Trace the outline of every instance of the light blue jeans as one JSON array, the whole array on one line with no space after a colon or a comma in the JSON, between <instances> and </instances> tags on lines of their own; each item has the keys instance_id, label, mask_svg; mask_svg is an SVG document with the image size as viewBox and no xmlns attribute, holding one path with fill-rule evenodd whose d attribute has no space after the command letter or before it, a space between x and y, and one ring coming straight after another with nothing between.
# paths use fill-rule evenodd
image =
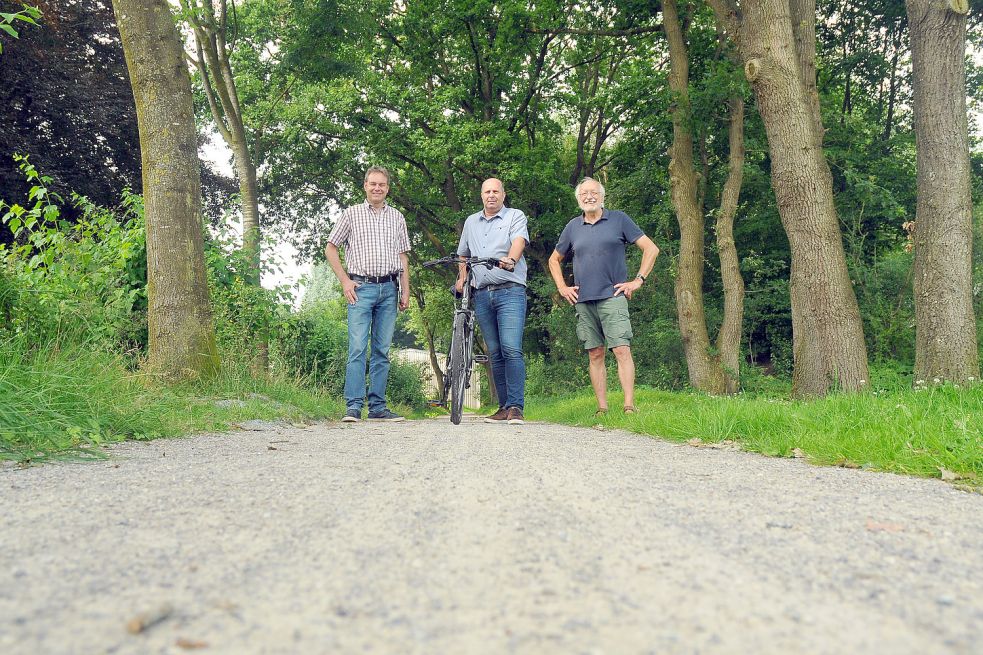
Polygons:
<instances>
[{"instance_id":1,"label":"light blue jeans","mask_svg":"<svg viewBox=\"0 0 983 655\"><path fill-rule=\"evenodd\" d=\"M516 286L502 289L490 290L478 289L475 295L475 312L482 334L489 350L493 376L501 407L513 407L524 408L525 367L522 350L522 344L527 302L525 286Z\"/></svg>"},{"instance_id":2,"label":"light blue jeans","mask_svg":"<svg viewBox=\"0 0 983 655\"><path fill-rule=\"evenodd\" d=\"M397 299L396 283L391 281L383 283L364 283L356 288L357 303L348 305L348 329L349 343L344 392L347 410L361 410L365 402L366 390L366 358L371 328L371 351L368 363L368 405L370 413L386 409L385 392L390 366L389 353L394 331L397 314Z\"/></svg>"}]
</instances>

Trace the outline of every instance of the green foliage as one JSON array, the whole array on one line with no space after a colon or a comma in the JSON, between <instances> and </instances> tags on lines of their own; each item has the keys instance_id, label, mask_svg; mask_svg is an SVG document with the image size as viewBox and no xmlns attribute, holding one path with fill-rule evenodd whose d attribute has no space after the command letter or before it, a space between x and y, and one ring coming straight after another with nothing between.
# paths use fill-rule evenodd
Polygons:
<instances>
[{"instance_id":1,"label":"green foliage","mask_svg":"<svg viewBox=\"0 0 983 655\"><path fill-rule=\"evenodd\" d=\"M220 231L205 241L205 258L213 316L215 323L216 339L222 361L243 364L251 361L257 356L255 335L262 334L274 336L289 329L291 306L293 299L290 289L282 286L270 290L251 283L253 276L248 257L241 249L236 238L227 232Z\"/></svg>"},{"instance_id":2,"label":"green foliage","mask_svg":"<svg viewBox=\"0 0 983 655\"><path fill-rule=\"evenodd\" d=\"M119 209L112 210L94 205L84 197L73 195L71 205L81 213L77 222L71 223L61 218L64 199L48 190L51 179L40 174L26 157L17 157L21 168L31 186L27 206L0 201L0 219L15 239L13 244L0 245L0 265L5 270L6 288L17 288L16 292L6 291L2 307L9 318L0 329L0 333L26 334L36 341L85 339L114 350L128 350L145 345L146 273L142 199L124 189Z\"/></svg>"},{"instance_id":3,"label":"green foliage","mask_svg":"<svg viewBox=\"0 0 983 655\"><path fill-rule=\"evenodd\" d=\"M291 315L283 330L279 332L275 347L288 373L336 397L343 397L348 350L348 336L345 303L343 297L332 300L312 304L301 311ZM426 400L423 394L423 372L419 365L401 362L391 350L390 355L391 365L387 388L387 401L415 409L422 409Z\"/></svg>"},{"instance_id":4,"label":"green foliage","mask_svg":"<svg viewBox=\"0 0 983 655\"><path fill-rule=\"evenodd\" d=\"M42 14L38 8L24 4L22 4L22 9L15 12L0 12L0 31L5 33L14 38L19 38L19 31L13 26L20 22L37 26L37 21L41 19ZM3 51L3 42L0 38L0 55Z\"/></svg>"}]
</instances>

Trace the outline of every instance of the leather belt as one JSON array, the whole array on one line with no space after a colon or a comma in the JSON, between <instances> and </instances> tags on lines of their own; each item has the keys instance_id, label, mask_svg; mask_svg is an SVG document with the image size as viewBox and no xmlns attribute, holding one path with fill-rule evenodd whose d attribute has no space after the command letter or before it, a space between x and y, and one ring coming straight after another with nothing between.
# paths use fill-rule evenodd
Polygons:
<instances>
[{"instance_id":1,"label":"leather belt","mask_svg":"<svg viewBox=\"0 0 983 655\"><path fill-rule=\"evenodd\" d=\"M399 275L399 272L394 272L387 275L379 276L366 276L349 273L349 277L354 281L364 283L383 283L393 281L397 279Z\"/></svg>"},{"instance_id":2,"label":"leather belt","mask_svg":"<svg viewBox=\"0 0 983 655\"><path fill-rule=\"evenodd\" d=\"M509 281L511 282L507 282L496 284L490 284L485 286L478 289L480 291L491 291L498 290L515 287L524 287L525 285L513 281Z\"/></svg>"}]
</instances>

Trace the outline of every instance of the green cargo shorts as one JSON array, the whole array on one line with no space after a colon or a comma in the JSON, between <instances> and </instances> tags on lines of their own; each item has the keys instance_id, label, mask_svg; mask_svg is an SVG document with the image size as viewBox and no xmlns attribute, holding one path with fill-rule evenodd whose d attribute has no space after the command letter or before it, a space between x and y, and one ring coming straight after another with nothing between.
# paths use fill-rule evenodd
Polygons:
<instances>
[{"instance_id":1,"label":"green cargo shorts","mask_svg":"<svg viewBox=\"0 0 983 655\"><path fill-rule=\"evenodd\" d=\"M620 295L608 299L582 302L575 305L577 320L577 335L587 351L604 345L609 349L616 347L629 345L633 335L629 317L628 302L626 296Z\"/></svg>"}]
</instances>

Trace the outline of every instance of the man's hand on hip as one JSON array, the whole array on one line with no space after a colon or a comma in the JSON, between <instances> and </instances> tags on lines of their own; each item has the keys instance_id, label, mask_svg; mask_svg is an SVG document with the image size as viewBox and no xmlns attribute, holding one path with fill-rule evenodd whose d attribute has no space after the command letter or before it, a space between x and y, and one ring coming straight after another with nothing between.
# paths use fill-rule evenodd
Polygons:
<instances>
[{"instance_id":1,"label":"man's hand on hip","mask_svg":"<svg viewBox=\"0 0 983 655\"><path fill-rule=\"evenodd\" d=\"M578 299L579 286L564 286L558 290L561 296L568 301L568 303L572 305L576 303Z\"/></svg>"},{"instance_id":2,"label":"man's hand on hip","mask_svg":"<svg viewBox=\"0 0 983 655\"><path fill-rule=\"evenodd\" d=\"M348 281L342 283L343 293L349 304L354 304L357 302L358 298L356 291L358 284L353 280L349 279Z\"/></svg>"},{"instance_id":3,"label":"man's hand on hip","mask_svg":"<svg viewBox=\"0 0 983 655\"><path fill-rule=\"evenodd\" d=\"M615 297L622 293L624 294L626 298L631 299L633 293L639 289L642 285L642 280L637 278L633 280L616 284L614 285L615 291L614 295Z\"/></svg>"}]
</instances>

